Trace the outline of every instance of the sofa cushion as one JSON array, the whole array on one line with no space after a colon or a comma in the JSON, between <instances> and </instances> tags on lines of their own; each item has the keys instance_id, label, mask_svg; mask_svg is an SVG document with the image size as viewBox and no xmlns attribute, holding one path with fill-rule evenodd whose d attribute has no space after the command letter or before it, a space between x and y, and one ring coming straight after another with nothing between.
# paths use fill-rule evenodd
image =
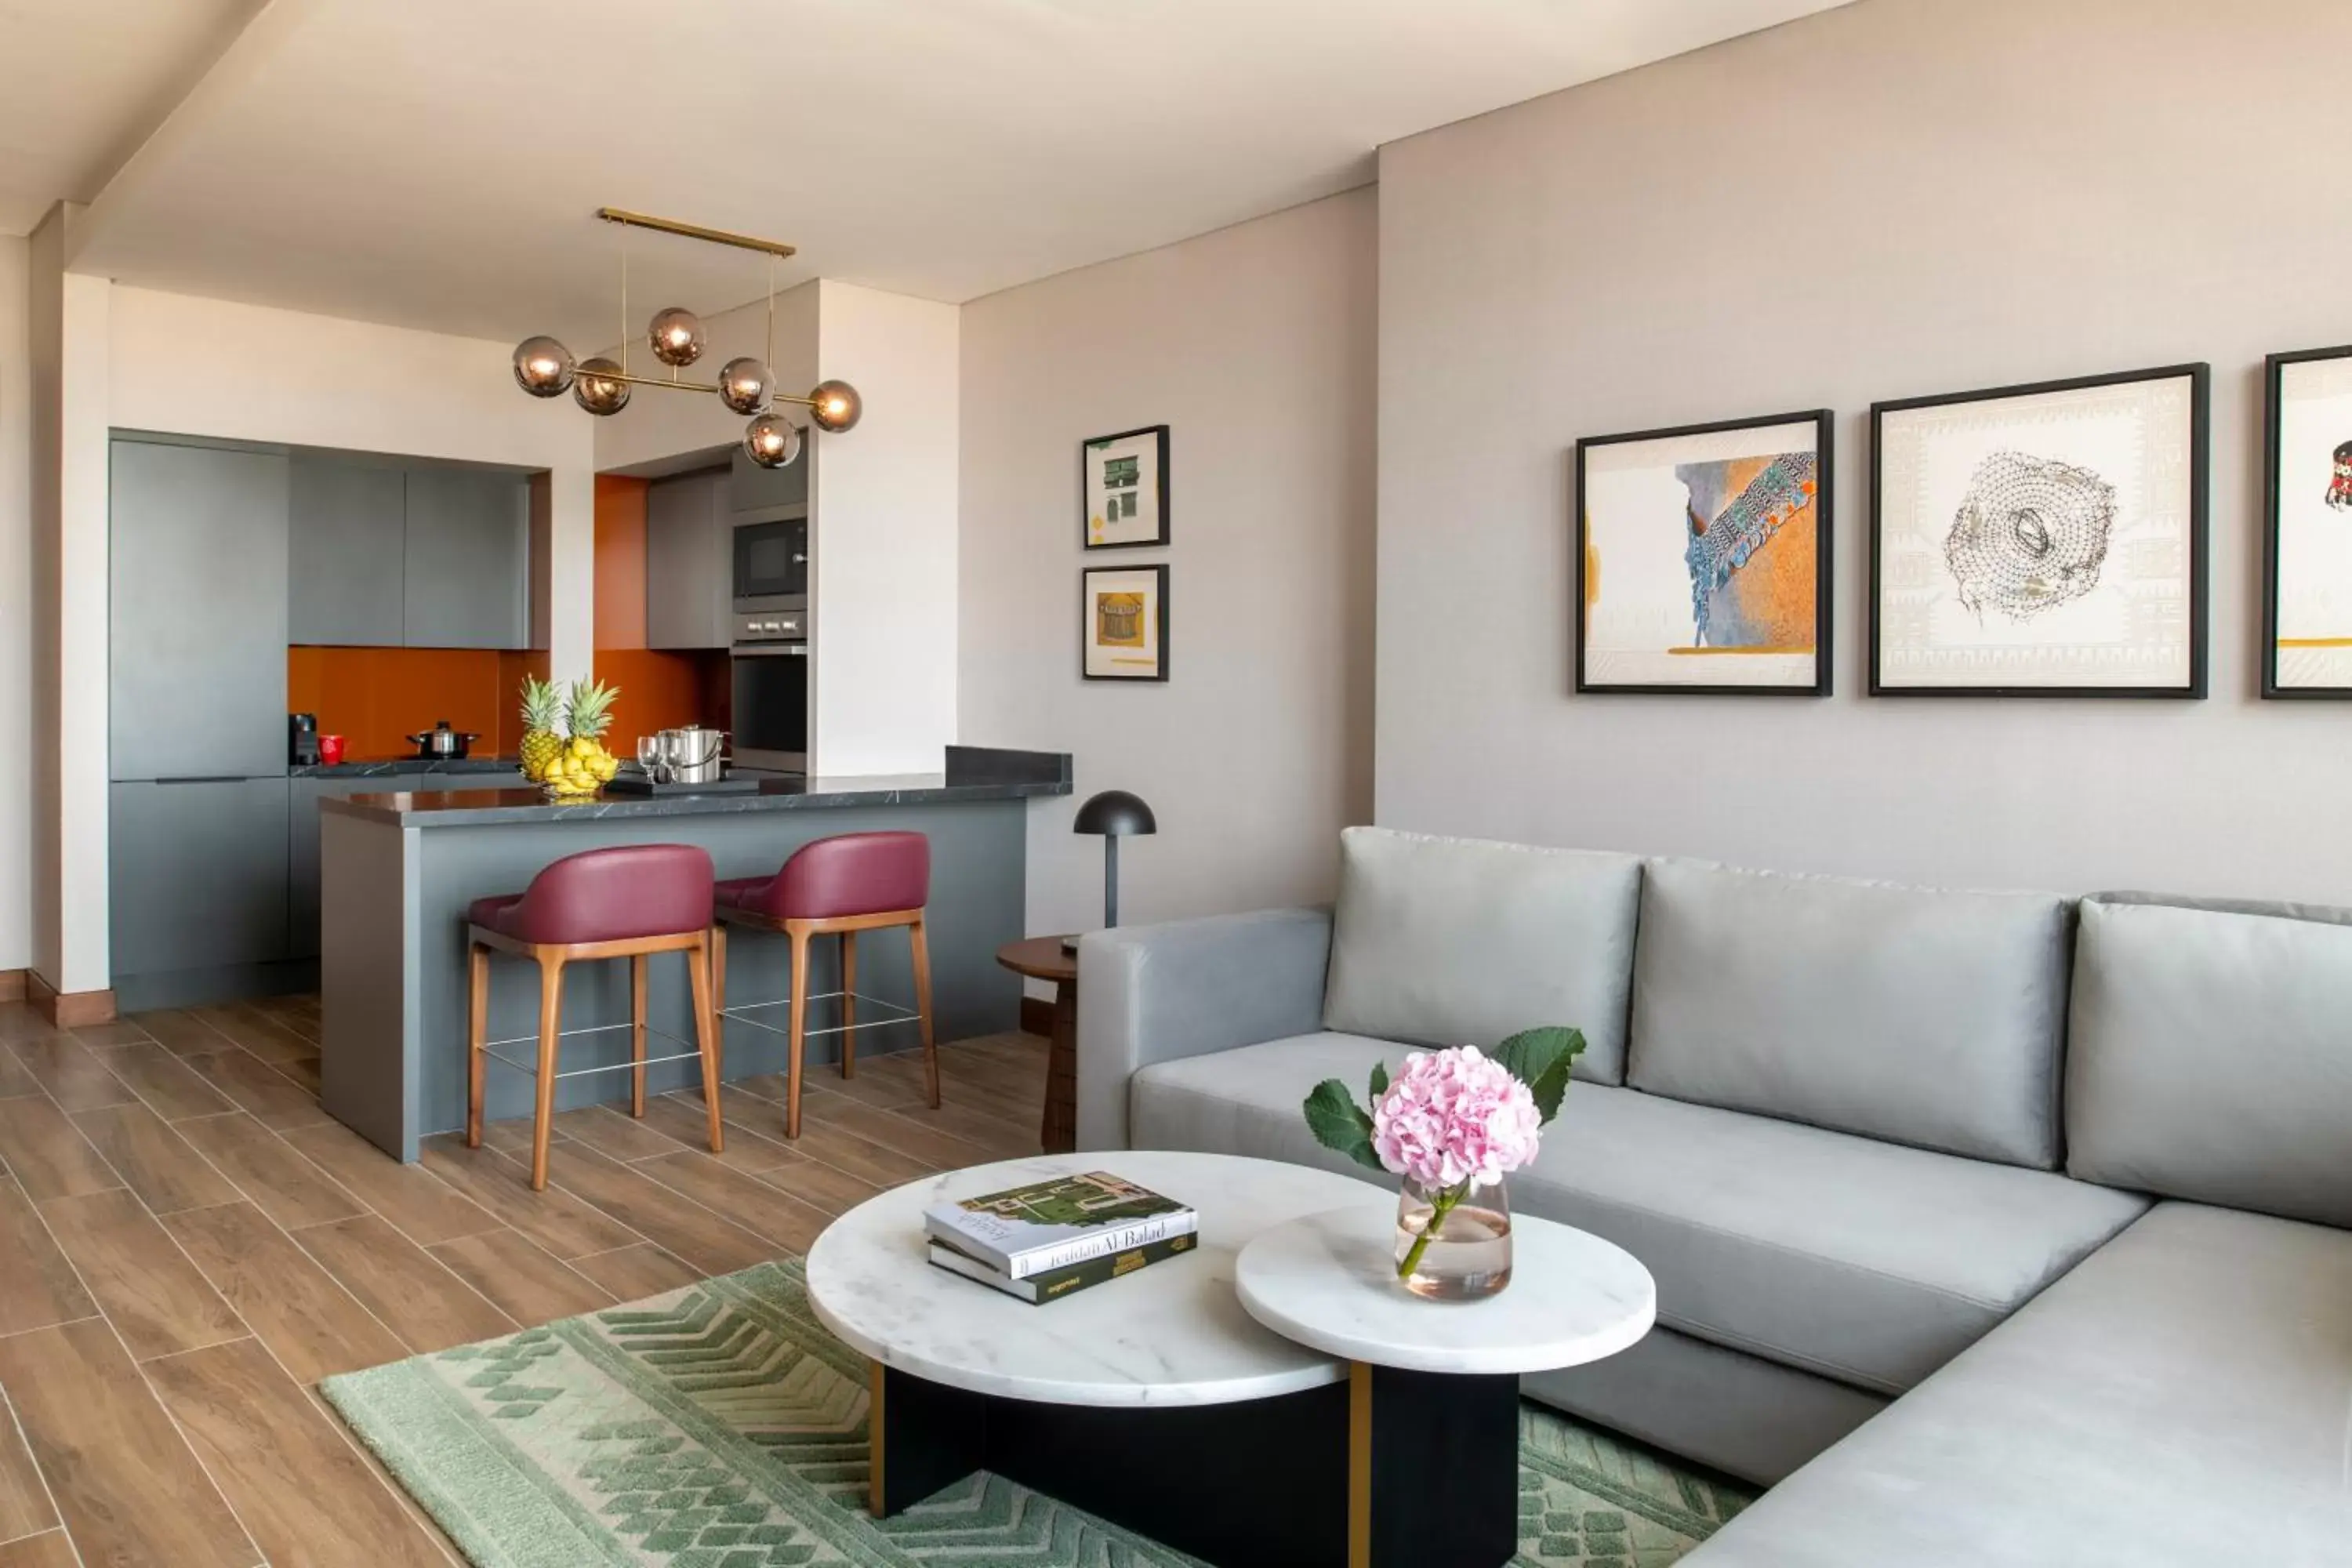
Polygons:
<instances>
[{"instance_id":1,"label":"sofa cushion","mask_svg":"<svg viewBox=\"0 0 2352 1568\"><path fill-rule=\"evenodd\" d=\"M1656 1278L1660 1321L1683 1332L1882 1393L1902 1392L1933 1371L2147 1208L2147 1200L2052 1174L1949 1156L1600 1085L1571 1088L1534 1164L1510 1178L1514 1207L1598 1234L1629 1249ZM1281 1159L1371 1175L1313 1142L1299 1108L1314 1083L1333 1076L1361 1090L1375 1061L1395 1068L1404 1053L1393 1043L1327 1033L1147 1067L1132 1080L1130 1114L1139 1146L1194 1149Z\"/></svg>"},{"instance_id":2,"label":"sofa cushion","mask_svg":"<svg viewBox=\"0 0 2352 1568\"><path fill-rule=\"evenodd\" d=\"M2058 1088L2067 979L2069 906L2051 895L1945 891L1848 879L1745 871L1690 861L1651 861L1643 879L1632 1013L1631 1085L1673 1098L1790 1119L1949 1152L2054 1170L2059 1157Z\"/></svg>"},{"instance_id":3,"label":"sofa cushion","mask_svg":"<svg viewBox=\"0 0 2352 1568\"><path fill-rule=\"evenodd\" d=\"M2347 1394L2352 1394L2352 1233L2228 1211L2168 1203L2155 1209L1941 1372L1766 1495L1685 1560L1688 1568L1976 1568L1993 1563L2084 1568L2200 1568L2239 1562L2296 1568L2352 1565L2352 1493L2347 1489Z\"/></svg>"},{"instance_id":4,"label":"sofa cushion","mask_svg":"<svg viewBox=\"0 0 2352 1568\"><path fill-rule=\"evenodd\" d=\"M1574 1074L1590 1081L1621 1082L1641 862L1632 856L1555 849L1356 827L1343 832L1341 878L1323 1022L1326 1028L1419 1044L1491 1046L1528 1027L1558 1024L1580 1028L1588 1042Z\"/></svg>"},{"instance_id":5,"label":"sofa cushion","mask_svg":"<svg viewBox=\"0 0 2352 1568\"><path fill-rule=\"evenodd\" d=\"M2092 900L2084 904L2076 954L2067 1087L2068 1167L2077 1176L2210 1203L2352 1227L2352 926L2325 921Z\"/></svg>"}]
</instances>

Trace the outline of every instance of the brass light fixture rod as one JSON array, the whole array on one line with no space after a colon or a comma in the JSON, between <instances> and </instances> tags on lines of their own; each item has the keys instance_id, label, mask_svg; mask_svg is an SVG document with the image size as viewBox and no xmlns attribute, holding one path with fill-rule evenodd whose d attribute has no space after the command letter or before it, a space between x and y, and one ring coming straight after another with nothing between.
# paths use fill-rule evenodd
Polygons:
<instances>
[{"instance_id":1,"label":"brass light fixture rod","mask_svg":"<svg viewBox=\"0 0 2352 1568\"><path fill-rule=\"evenodd\" d=\"M797 254L794 245L607 206L597 209L596 216L606 222L656 230L698 240L753 250L781 258L790 258Z\"/></svg>"},{"instance_id":2,"label":"brass light fixture rod","mask_svg":"<svg viewBox=\"0 0 2352 1568\"><path fill-rule=\"evenodd\" d=\"M640 376L617 371L582 371L582 374L591 379L667 389L717 395L719 390L718 384ZM811 398L788 395L772 390L769 400L814 408L818 405Z\"/></svg>"}]
</instances>

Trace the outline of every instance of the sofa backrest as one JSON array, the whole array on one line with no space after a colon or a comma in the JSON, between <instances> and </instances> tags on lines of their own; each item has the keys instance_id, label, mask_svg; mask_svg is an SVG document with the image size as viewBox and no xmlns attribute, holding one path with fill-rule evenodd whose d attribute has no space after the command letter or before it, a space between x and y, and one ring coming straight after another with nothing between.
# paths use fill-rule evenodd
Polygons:
<instances>
[{"instance_id":1,"label":"sofa backrest","mask_svg":"<svg viewBox=\"0 0 2352 1568\"><path fill-rule=\"evenodd\" d=\"M1473 1043L1485 1048L1526 1027L1561 1024L1581 1029L1588 1045L1574 1075L1591 1081L1620 1083L1623 1075L1625 1024L1642 861L1630 855L1554 849L1355 826L1342 835L1342 867L1324 1011L1325 1028L1435 1047Z\"/></svg>"},{"instance_id":2,"label":"sofa backrest","mask_svg":"<svg viewBox=\"0 0 2352 1568\"><path fill-rule=\"evenodd\" d=\"M2084 901L2074 967L2066 1098L2069 1173L2084 1180L2352 1228L2352 911L2288 905L2159 903L2144 895L2101 896Z\"/></svg>"},{"instance_id":3,"label":"sofa backrest","mask_svg":"<svg viewBox=\"0 0 2352 1568\"><path fill-rule=\"evenodd\" d=\"M1946 891L1859 880L1740 870L1689 860L1651 860L1644 872L1632 1009L1628 1083L1663 1096L1799 1121L1912 1145L2026 1166L2053 1169L2059 1161L2059 1079L2067 992L2070 904L2055 895Z\"/></svg>"}]
</instances>

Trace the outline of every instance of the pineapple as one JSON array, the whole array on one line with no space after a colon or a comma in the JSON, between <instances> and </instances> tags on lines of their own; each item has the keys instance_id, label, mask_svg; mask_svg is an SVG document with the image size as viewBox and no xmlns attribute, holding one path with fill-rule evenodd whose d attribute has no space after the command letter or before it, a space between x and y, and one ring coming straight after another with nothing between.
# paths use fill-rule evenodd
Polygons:
<instances>
[{"instance_id":1,"label":"pineapple","mask_svg":"<svg viewBox=\"0 0 2352 1568\"><path fill-rule=\"evenodd\" d=\"M584 679L572 683L568 699L569 742L559 742L551 768L560 782L576 794L593 794L601 784L608 782L616 774L619 762L607 752L602 739L613 721L611 710L619 689Z\"/></svg>"},{"instance_id":2,"label":"pineapple","mask_svg":"<svg viewBox=\"0 0 2352 1568\"><path fill-rule=\"evenodd\" d=\"M543 781L549 767L562 750L565 704L562 689L551 681L526 676L522 688L521 716L526 728L519 749L523 775L535 782Z\"/></svg>"}]
</instances>

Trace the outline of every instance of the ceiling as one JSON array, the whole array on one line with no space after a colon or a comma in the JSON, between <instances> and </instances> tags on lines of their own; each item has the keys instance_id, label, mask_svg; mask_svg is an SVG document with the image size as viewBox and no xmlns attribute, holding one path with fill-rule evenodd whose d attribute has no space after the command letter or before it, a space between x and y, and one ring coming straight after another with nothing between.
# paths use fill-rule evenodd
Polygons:
<instances>
[{"instance_id":1,"label":"ceiling","mask_svg":"<svg viewBox=\"0 0 2352 1568\"><path fill-rule=\"evenodd\" d=\"M49 197L95 198L74 265L134 284L494 338L547 330L585 344L612 339L622 232L590 216L606 204L794 241L802 254L778 270L783 285L821 275L951 302L1173 240L1366 183L1381 142L1843 3L1831 0L0 0L0 56L49 68L15 73L0 113L0 226L26 226ZM629 239L633 318L670 301L714 311L757 296L767 281L760 258L641 233Z\"/></svg>"}]
</instances>

